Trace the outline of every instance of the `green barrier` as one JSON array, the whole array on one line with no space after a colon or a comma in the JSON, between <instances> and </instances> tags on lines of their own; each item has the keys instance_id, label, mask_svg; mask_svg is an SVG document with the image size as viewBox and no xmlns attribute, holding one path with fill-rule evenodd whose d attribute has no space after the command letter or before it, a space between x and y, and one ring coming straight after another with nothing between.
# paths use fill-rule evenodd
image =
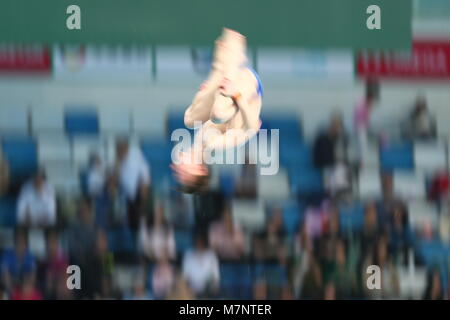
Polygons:
<instances>
[{"instance_id":1,"label":"green barrier","mask_svg":"<svg viewBox=\"0 0 450 320\"><path fill-rule=\"evenodd\" d=\"M311 47L319 48L334 47L361 49L409 49L411 45L411 23L412 7L411 0L156 0L1 0L0 5L0 43L85 43L183 45L211 45L220 33L223 26L235 29L246 35L250 45L264 46Z\"/></svg>"}]
</instances>

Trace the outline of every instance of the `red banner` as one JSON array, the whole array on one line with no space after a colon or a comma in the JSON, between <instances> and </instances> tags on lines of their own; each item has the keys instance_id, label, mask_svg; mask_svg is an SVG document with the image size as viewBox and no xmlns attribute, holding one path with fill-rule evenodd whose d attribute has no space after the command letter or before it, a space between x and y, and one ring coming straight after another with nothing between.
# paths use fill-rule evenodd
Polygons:
<instances>
[{"instance_id":1,"label":"red banner","mask_svg":"<svg viewBox=\"0 0 450 320\"><path fill-rule=\"evenodd\" d=\"M25 45L21 46L9 45L0 46L0 73L49 73L51 70L51 56L49 48L42 46Z\"/></svg>"},{"instance_id":2,"label":"red banner","mask_svg":"<svg viewBox=\"0 0 450 320\"><path fill-rule=\"evenodd\" d=\"M400 52L392 53L383 52L369 53L367 52L358 54L356 62L357 75L361 77L373 76L381 78L404 79L450 79L450 42L426 41L413 41L412 52L398 53Z\"/></svg>"}]
</instances>

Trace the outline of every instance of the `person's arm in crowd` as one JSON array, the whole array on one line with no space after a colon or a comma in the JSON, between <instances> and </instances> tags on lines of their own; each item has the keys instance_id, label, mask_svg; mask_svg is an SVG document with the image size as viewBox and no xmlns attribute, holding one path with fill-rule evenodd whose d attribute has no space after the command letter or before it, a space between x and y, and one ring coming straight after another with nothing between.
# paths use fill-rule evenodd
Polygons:
<instances>
[{"instance_id":1,"label":"person's arm in crowd","mask_svg":"<svg viewBox=\"0 0 450 320\"><path fill-rule=\"evenodd\" d=\"M220 274L218 257L217 256L212 250L211 253L211 273L212 279L211 277L212 283L212 289L213 291L217 291L219 288Z\"/></svg>"},{"instance_id":2,"label":"person's arm in crowd","mask_svg":"<svg viewBox=\"0 0 450 320\"><path fill-rule=\"evenodd\" d=\"M245 251L245 237L243 232L239 225L235 225L234 228L234 237L233 237L235 244L239 254L243 254Z\"/></svg>"},{"instance_id":3,"label":"person's arm in crowd","mask_svg":"<svg viewBox=\"0 0 450 320\"><path fill-rule=\"evenodd\" d=\"M28 193L27 188L23 188L20 193L17 203L17 222L22 225L28 223L30 218L29 215Z\"/></svg>"},{"instance_id":4,"label":"person's arm in crowd","mask_svg":"<svg viewBox=\"0 0 450 320\"><path fill-rule=\"evenodd\" d=\"M173 229L170 228L168 232L168 246L167 250L168 256L172 259L174 259L176 256L176 249L175 238Z\"/></svg>"},{"instance_id":5,"label":"person's arm in crowd","mask_svg":"<svg viewBox=\"0 0 450 320\"><path fill-rule=\"evenodd\" d=\"M149 239L148 230L146 226L146 222L145 218L141 218L138 233L138 243L143 254L145 255L149 255L149 247L148 242L149 244Z\"/></svg>"},{"instance_id":6,"label":"person's arm in crowd","mask_svg":"<svg viewBox=\"0 0 450 320\"><path fill-rule=\"evenodd\" d=\"M149 166L146 161L143 155L141 153L140 156L140 183L148 187L149 186L151 181L150 170Z\"/></svg>"},{"instance_id":7,"label":"person's arm in crowd","mask_svg":"<svg viewBox=\"0 0 450 320\"><path fill-rule=\"evenodd\" d=\"M48 225L52 225L56 224L56 218L57 220L56 213L56 197L54 189L50 186L48 192L46 199L47 203L47 206L46 221L44 221L44 224Z\"/></svg>"}]
</instances>

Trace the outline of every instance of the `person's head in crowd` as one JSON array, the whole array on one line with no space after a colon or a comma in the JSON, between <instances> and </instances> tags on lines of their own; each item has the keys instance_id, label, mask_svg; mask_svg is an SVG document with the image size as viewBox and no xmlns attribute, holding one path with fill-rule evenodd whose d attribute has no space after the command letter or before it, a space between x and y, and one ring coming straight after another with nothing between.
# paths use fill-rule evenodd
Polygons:
<instances>
[{"instance_id":1,"label":"person's head in crowd","mask_svg":"<svg viewBox=\"0 0 450 320\"><path fill-rule=\"evenodd\" d=\"M32 182L34 189L38 191L39 193L44 188L46 181L46 175L45 171L41 168L34 174L32 178Z\"/></svg>"},{"instance_id":2,"label":"person's head in crowd","mask_svg":"<svg viewBox=\"0 0 450 320\"><path fill-rule=\"evenodd\" d=\"M336 292L336 287L334 282L330 281L326 283L324 287L324 300L335 300L337 299Z\"/></svg>"},{"instance_id":3,"label":"person's head in crowd","mask_svg":"<svg viewBox=\"0 0 450 320\"><path fill-rule=\"evenodd\" d=\"M445 298L445 295L442 283L441 273L438 267L434 267L429 270L427 276L427 281L426 288L424 294L424 300L441 300Z\"/></svg>"},{"instance_id":4,"label":"person's head in crowd","mask_svg":"<svg viewBox=\"0 0 450 320\"><path fill-rule=\"evenodd\" d=\"M405 205L401 203L398 203L394 205L392 215L392 224L394 229L398 231L402 231L407 227L408 223L408 214L407 209Z\"/></svg>"},{"instance_id":5,"label":"person's head in crowd","mask_svg":"<svg viewBox=\"0 0 450 320\"><path fill-rule=\"evenodd\" d=\"M337 266L342 267L343 267L346 265L347 259L346 248L346 244L344 240L343 239L339 239L336 241L335 248L335 258Z\"/></svg>"},{"instance_id":6,"label":"person's head in crowd","mask_svg":"<svg viewBox=\"0 0 450 320\"><path fill-rule=\"evenodd\" d=\"M82 198L80 202L78 211L79 213L79 221L83 224L87 226L91 226L94 224L93 205L91 200L86 198Z\"/></svg>"},{"instance_id":7,"label":"person's head in crowd","mask_svg":"<svg viewBox=\"0 0 450 320\"><path fill-rule=\"evenodd\" d=\"M394 181L392 172L386 171L382 171L380 174L381 184L382 194L384 199L387 200L391 200L394 196Z\"/></svg>"},{"instance_id":8,"label":"person's head in crowd","mask_svg":"<svg viewBox=\"0 0 450 320\"><path fill-rule=\"evenodd\" d=\"M364 232L367 234L372 234L378 231L379 228L378 223L377 205L373 202L370 202L366 204L364 211Z\"/></svg>"},{"instance_id":9,"label":"person's head in crowd","mask_svg":"<svg viewBox=\"0 0 450 320\"><path fill-rule=\"evenodd\" d=\"M428 112L428 108L426 99L424 95L418 95L416 99L414 105L411 115L412 118L415 119L419 118L419 117Z\"/></svg>"},{"instance_id":10,"label":"person's head in crowd","mask_svg":"<svg viewBox=\"0 0 450 320\"><path fill-rule=\"evenodd\" d=\"M194 241L194 247L195 251L199 252L203 252L208 249L209 246L208 241L208 237L205 231L201 230L203 231L197 231L195 232L193 237Z\"/></svg>"},{"instance_id":11,"label":"person's head in crowd","mask_svg":"<svg viewBox=\"0 0 450 320\"><path fill-rule=\"evenodd\" d=\"M181 272L176 275L173 287L167 297L168 300L190 300L195 299L195 295L191 288L190 288L188 283L187 281L183 276Z\"/></svg>"},{"instance_id":12,"label":"person's head in crowd","mask_svg":"<svg viewBox=\"0 0 450 320\"><path fill-rule=\"evenodd\" d=\"M377 237L376 243L375 241L374 256L373 261L375 265L382 267L389 263L390 261L389 247L388 237L384 234L382 234Z\"/></svg>"},{"instance_id":13,"label":"person's head in crowd","mask_svg":"<svg viewBox=\"0 0 450 320\"><path fill-rule=\"evenodd\" d=\"M294 294L291 285L287 284L285 285L284 285L281 291L280 298L282 300L294 300Z\"/></svg>"},{"instance_id":14,"label":"person's head in crowd","mask_svg":"<svg viewBox=\"0 0 450 320\"><path fill-rule=\"evenodd\" d=\"M109 248L108 245L108 238L106 232L102 229L100 229L96 231L96 245L97 253L100 255L107 253Z\"/></svg>"},{"instance_id":15,"label":"person's head in crowd","mask_svg":"<svg viewBox=\"0 0 450 320\"><path fill-rule=\"evenodd\" d=\"M330 213L329 220L328 234L332 237L335 237L339 235L340 231L340 217L338 208L336 206L332 206L329 210Z\"/></svg>"},{"instance_id":16,"label":"person's head in crowd","mask_svg":"<svg viewBox=\"0 0 450 320\"><path fill-rule=\"evenodd\" d=\"M253 288L253 299L256 300L267 300L268 296L268 292L267 283L265 279L264 278L260 278L256 280L254 285Z\"/></svg>"},{"instance_id":17,"label":"person's head in crowd","mask_svg":"<svg viewBox=\"0 0 450 320\"><path fill-rule=\"evenodd\" d=\"M146 288L146 279L145 275L141 272L139 272L139 273L135 275L133 282L133 287L132 298L138 300L142 299L143 300L148 299L150 298L148 292Z\"/></svg>"},{"instance_id":18,"label":"person's head in crowd","mask_svg":"<svg viewBox=\"0 0 450 320\"><path fill-rule=\"evenodd\" d=\"M329 125L329 134L333 137L338 137L342 135L344 130L343 119L342 114L339 112L335 112L331 117Z\"/></svg>"},{"instance_id":19,"label":"person's head in crowd","mask_svg":"<svg viewBox=\"0 0 450 320\"><path fill-rule=\"evenodd\" d=\"M273 234L279 234L283 232L283 209L279 207L275 207L271 210L267 224L267 229L268 233Z\"/></svg>"},{"instance_id":20,"label":"person's head in crowd","mask_svg":"<svg viewBox=\"0 0 450 320\"><path fill-rule=\"evenodd\" d=\"M119 162L123 161L128 153L129 147L129 142L127 138L123 137L119 137L116 141L116 157Z\"/></svg>"}]
</instances>

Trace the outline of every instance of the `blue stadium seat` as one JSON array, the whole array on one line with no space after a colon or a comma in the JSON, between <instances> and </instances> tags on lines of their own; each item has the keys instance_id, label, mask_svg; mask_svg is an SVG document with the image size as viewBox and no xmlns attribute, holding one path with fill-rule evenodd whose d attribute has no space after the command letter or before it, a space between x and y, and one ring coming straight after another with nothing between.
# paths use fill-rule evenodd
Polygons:
<instances>
[{"instance_id":1,"label":"blue stadium seat","mask_svg":"<svg viewBox=\"0 0 450 320\"><path fill-rule=\"evenodd\" d=\"M300 122L296 113L286 113L282 114L270 112L266 112L262 116L263 123L267 123L267 127L271 129L279 129L280 136L280 140L285 137L289 136L298 137L300 140L302 137L302 131L301 127Z\"/></svg>"},{"instance_id":2,"label":"blue stadium seat","mask_svg":"<svg viewBox=\"0 0 450 320\"><path fill-rule=\"evenodd\" d=\"M274 263L265 263L263 264L258 264L254 266L253 275L253 279L256 280L263 278L266 280L268 285L271 286L281 287L286 283L287 279L287 272L286 268L278 264Z\"/></svg>"},{"instance_id":3,"label":"blue stadium seat","mask_svg":"<svg viewBox=\"0 0 450 320\"><path fill-rule=\"evenodd\" d=\"M231 197L234 195L235 189L235 183L234 176L229 172L220 172L220 189L225 196L227 197Z\"/></svg>"},{"instance_id":4,"label":"blue stadium seat","mask_svg":"<svg viewBox=\"0 0 450 320\"><path fill-rule=\"evenodd\" d=\"M284 228L289 236L294 235L298 230L299 224L302 223L304 217L303 212L304 214L304 209L302 205L301 205L296 201L292 200L287 202L283 205L283 222Z\"/></svg>"},{"instance_id":5,"label":"blue stadium seat","mask_svg":"<svg viewBox=\"0 0 450 320\"><path fill-rule=\"evenodd\" d=\"M432 267L437 266L441 266L445 265L448 261L450 251L448 247L444 246L444 245L438 238L433 240L420 242L417 246L419 256L421 257L427 266Z\"/></svg>"},{"instance_id":6,"label":"blue stadium seat","mask_svg":"<svg viewBox=\"0 0 450 320\"><path fill-rule=\"evenodd\" d=\"M16 224L16 199L13 197L4 197L0 198L0 226L3 227L14 227Z\"/></svg>"},{"instance_id":7,"label":"blue stadium seat","mask_svg":"<svg viewBox=\"0 0 450 320\"><path fill-rule=\"evenodd\" d=\"M228 298L237 299L251 299L252 293L252 285L253 283L251 275L251 269L248 264L222 263L220 263L220 274L221 290L223 295Z\"/></svg>"},{"instance_id":8,"label":"blue stadium seat","mask_svg":"<svg viewBox=\"0 0 450 320\"><path fill-rule=\"evenodd\" d=\"M135 233L130 230L130 229L126 227L122 227L117 229L108 231L108 238L110 250L114 252L118 252L137 253L137 246L136 237Z\"/></svg>"},{"instance_id":9,"label":"blue stadium seat","mask_svg":"<svg viewBox=\"0 0 450 320\"><path fill-rule=\"evenodd\" d=\"M382 147L380 149L380 164L383 170L414 170L414 157L413 144L409 142L404 143Z\"/></svg>"},{"instance_id":10,"label":"blue stadium seat","mask_svg":"<svg viewBox=\"0 0 450 320\"><path fill-rule=\"evenodd\" d=\"M313 164L312 155L312 151L310 146L303 143L294 144L290 144L281 140L280 141L280 148L279 152L280 156L280 164L287 166L294 165L298 167L309 168L314 168Z\"/></svg>"},{"instance_id":11,"label":"blue stadium seat","mask_svg":"<svg viewBox=\"0 0 450 320\"><path fill-rule=\"evenodd\" d=\"M355 231L359 231L362 229L364 222L364 206L358 203L345 207L341 207L339 211L340 227L344 232Z\"/></svg>"},{"instance_id":12,"label":"blue stadium seat","mask_svg":"<svg viewBox=\"0 0 450 320\"><path fill-rule=\"evenodd\" d=\"M27 179L36 171L38 166L37 155L37 146L35 140L29 137L18 136L16 137L4 137L2 143L2 150L8 162L10 170L11 181L20 184Z\"/></svg>"},{"instance_id":13,"label":"blue stadium seat","mask_svg":"<svg viewBox=\"0 0 450 320\"><path fill-rule=\"evenodd\" d=\"M182 128L183 129L189 129L185 126L184 121L184 109L179 109L181 110L172 110L168 112L167 119L167 137L169 137L169 139L171 135L174 130Z\"/></svg>"},{"instance_id":14,"label":"blue stadium seat","mask_svg":"<svg viewBox=\"0 0 450 320\"><path fill-rule=\"evenodd\" d=\"M187 230L178 230L176 231L175 232L175 236L176 250L178 254L184 254L185 252L193 247L193 233Z\"/></svg>"},{"instance_id":15,"label":"blue stadium seat","mask_svg":"<svg viewBox=\"0 0 450 320\"><path fill-rule=\"evenodd\" d=\"M315 194L322 194L324 191L323 184L323 180L321 172L313 168L306 168L301 165L292 165L288 167L288 171L291 189L292 193L295 195L307 196Z\"/></svg>"},{"instance_id":16,"label":"blue stadium seat","mask_svg":"<svg viewBox=\"0 0 450 320\"><path fill-rule=\"evenodd\" d=\"M171 161L171 145L164 142L160 140L156 141L150 140L146 140L141 142L141 149L144 157L147 161L151 167L151 171L152 179L155 185L157 185L162 182L164 178L171 175L170 165Z\"/></svg>"},{"instance_id":17,"label":"blue stadium seat","mask_svg":"<svg viewBox=\"0 0 450 320\"><path fill-rule=\"evenodd\" d=\"M99 131L99 124L98 113L96 109L92 108L71 108L65 110L64 118L65 130L66 134L71 137L78 135L98 135Z\"/></svg>"}]
</instances>

